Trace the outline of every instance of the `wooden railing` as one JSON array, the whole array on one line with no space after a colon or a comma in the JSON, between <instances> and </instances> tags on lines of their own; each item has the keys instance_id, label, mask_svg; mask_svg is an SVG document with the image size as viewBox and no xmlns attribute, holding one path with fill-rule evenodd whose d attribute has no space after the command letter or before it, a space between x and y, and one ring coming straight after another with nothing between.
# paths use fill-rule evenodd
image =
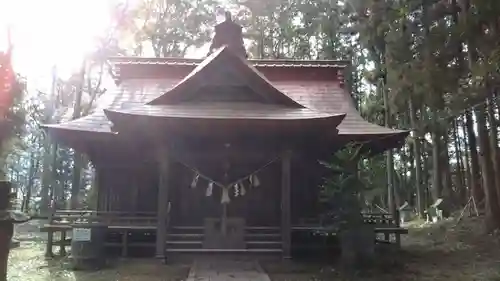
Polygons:
<instances>
[{"instance_id":1,"label":"wooden railing","mask_svg":"<svg viewBox=\"0 0 500 281\"><path fill-rule=\"evenodd\" d=\"M97 224L97 223L106 225L111 228L138 227L136 228L156 226L157 220L156 214L151 212L108 212L84 210L58 210L49 217L49 221L45 228L54 228L69 227L76 224Z\"/></svg>"}]
</instances>

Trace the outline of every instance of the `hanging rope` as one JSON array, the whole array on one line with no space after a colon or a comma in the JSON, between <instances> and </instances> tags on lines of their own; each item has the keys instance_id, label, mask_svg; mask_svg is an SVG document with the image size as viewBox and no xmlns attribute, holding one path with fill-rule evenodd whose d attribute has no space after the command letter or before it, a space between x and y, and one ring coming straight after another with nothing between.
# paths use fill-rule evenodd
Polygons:
<instances>
[{"instance_id":1,"label":"hanging rope","mask_svg":"<svg viewBox=\"0 0 500 281\"><path fill-rule=\"evenodd\" d=\"M252 176L256 174L275 162L281 158L280 156L279 156L275 158L266 163L266 164L255 170L251 173L232 182L226 185L214 180L208 176L205 175L195 168L181 161L177 160L176 160L194 173L200 178L204 179L209 182L213 182L216 186L223 187L230 186L228 187L235 185L235 184L250 178Z\"/></svg>"},{"instance_id":2,"label":"hanging rope","mask_svg":"<svg viewBox=\"0 0 500 281\"><path fill-rule=\"evenodd\" d=\"M238 195L245 195L246 191L244 187L241 183L246 180L249 180L253 186L257 186L260 184L258 179L255 175L275 162L281 158L279 155L268 162L264 165L247 175L225 185L225 184L219 182L214 180L208 176L202 173L197 169L189 165L184 162L177 159L175 160L193 172L195 176L190 186L191 188L195 188L200 178L201 178L209 182L206 192L206 196L211 196L213 192L213 185L220 187L222 190L222 194L221 203L226 204L230 202L229 193L230 188L234 188Z\"/></svg>"}]
</instances>

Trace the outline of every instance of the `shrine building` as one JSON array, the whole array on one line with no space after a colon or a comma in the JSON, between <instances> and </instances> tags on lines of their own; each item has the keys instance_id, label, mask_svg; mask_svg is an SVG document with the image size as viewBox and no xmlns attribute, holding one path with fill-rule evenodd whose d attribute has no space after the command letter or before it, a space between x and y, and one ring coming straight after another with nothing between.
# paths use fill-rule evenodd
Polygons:
<instances>
[{"instance_id":1,"label":"shrine building","mask_svg":"<svg viewBox=\"0 0 500 281\"><path fill-rule=\"evenodd\" d=\"M209 55L202 59L126 57L114 57L110 59L118 77L115 89L109 90L99 99L98 108L89 115L75 120L46 126L57 142L87 155L96 169L97 213L135 218L129 220L130 228L120 231L126 240L130 232L148 232L154 239L149 245L138 241L136 246L150 247L156 257L163 258L173 253L224 252L256 252L273 253L290 258L294 244L291 234L308 220L319 216L318 198L322 179L322 167L318 160L324 160L351 142L361 143L368 153L377 154L402 145L408 132L391 129L367 122L361 117L347 88L348 62L328 60L319 61L248 59L243 43L242 28L229 17L217 26ZM111 232L114 222L109 222Z\"/></svg>"}]
</instances>

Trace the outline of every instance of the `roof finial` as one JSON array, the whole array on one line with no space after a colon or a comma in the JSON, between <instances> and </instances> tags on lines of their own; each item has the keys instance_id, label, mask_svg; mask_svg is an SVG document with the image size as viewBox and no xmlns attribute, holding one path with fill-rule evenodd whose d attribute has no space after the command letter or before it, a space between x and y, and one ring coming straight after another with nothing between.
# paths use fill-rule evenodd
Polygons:
<instances>
[{"instance_id":1,"label":"roof finial","mask_svg":"<svg viewBox=\"0 0 500 281\"><path fill-rule=\"evenodd\" d=\"M232 22L232 17L231 12L227 11L225 11L225 21Z\"/></svg>"},{"instance_id":2,"label":"roof finial","mask_svg":"<svg viewBox=\"0 0 500 281\"><path fill-rule=\"evenodd\" d=\"M224 13L225 17L225 21L215 26L215 32L210 49L208 55L210 55L214 51L224 46L226 46L234 52L239 55L246 58L247 54L244 45L242 31L242 27L233 21L232 17L230 12L226 10Z\"/></svg>"}]
</instances>

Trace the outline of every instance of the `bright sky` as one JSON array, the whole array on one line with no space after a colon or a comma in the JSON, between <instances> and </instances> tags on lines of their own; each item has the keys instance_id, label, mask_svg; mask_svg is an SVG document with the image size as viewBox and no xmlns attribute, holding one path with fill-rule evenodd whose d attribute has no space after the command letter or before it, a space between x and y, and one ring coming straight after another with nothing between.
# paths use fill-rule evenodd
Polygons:
<instances>
[{"instance_id":1,"label":"bright sky","mask_svg":"<svg viewBox=\"0 0 500 281\"><path fill-rule=\"evenodd\" d=\"M78 68L85 54L93 49L95 37L102 33L108 26L110 16L109 7L121 0L0 0L0 49L4 50L6 45L7 27L11 26L11 35L14 46L14 66L15 70L29 77L29 83L42 84L50 83L51 69L53 65L57 65L58 73L63 77L68 75L73 71Z\"/></svg>"}]
</instances>

